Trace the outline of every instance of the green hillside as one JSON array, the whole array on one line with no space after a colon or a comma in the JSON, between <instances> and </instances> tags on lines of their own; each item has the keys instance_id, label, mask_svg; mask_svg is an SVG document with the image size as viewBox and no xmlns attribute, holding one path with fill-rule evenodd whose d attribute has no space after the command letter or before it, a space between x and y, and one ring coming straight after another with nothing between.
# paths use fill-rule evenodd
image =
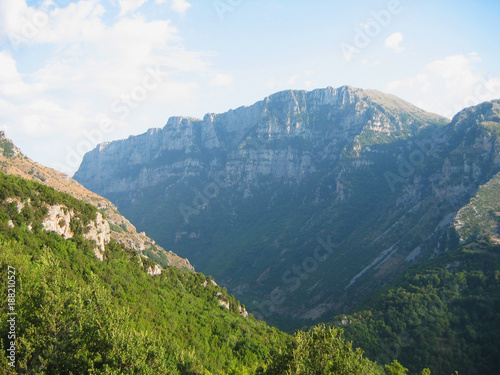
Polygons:
<instances>
[{"instance_id":1,"label":"green hillside","mask_svg":"<svg viewBox=\"0 0 500 375\"><path fill-rule=\"evenodd\" d=\"M1 278L7 280L8 270L15 269L16 281L15 309L17 313L16 330L16 361L18 373L57 374L112 373L165 374L244 373L245 369L254 369L268 360L271 352L283 346L291 338L250 317L240 317L238 302L205 276L169 267L159 276L150 276L143 269L155 263L113 242L107 246L104 261L100 262L93 253L93 244L79 236L66 240L54 233L41 231L40 221L46 211L45 204L61 204L82 214L82 218L88 217L96 208L42 185L1 174L0 179L0 247ZM1 299L1 334L4 349L8 347L8 300ZM16 205L4 203L8 197L17 197L21 201L31 198L31 208L17 213ZM5 353L2 349L2 367L7 369ZM229 301L230 310L222 306L220 301ZM14 229L8 225L9 219L15 223Z\"/></svg>"},{"instance_id":2,"label":"green hillside","mask_svg":"<svg viewBox=\"0 0 500 375\"><path fill-rule=\"evenodd\" d=\"M360 306L359 312L350 315L340 316L335 320L344 326L346 337L364 349L369 357L381 363L388 363L396 358L413 370L427 366L434 374L450 374L457 370L462 374L496 375L500 366L500 245L474 244L455 250L410 271L395 282L391 287L371 297Z\"/></svg>"},{"instance_id":3,"label":"green hillside","mask_svg":"<svg viewBox=\"0 0 500 375\"><path fill-rule=\"evenodd\" d=\"M384 374L383 368L365 358L360 350L355 350L343 337L342 330L318 326L307 332L299 331L293 337L249 316L243 316L244 307L211 279L199 274L168 267L158 276L150 276L145 270L156 263L112 241L106 247L103 262L96 259L93 250L95 244L79 235L66 239L53 232L45 232L40 224L49 205L58 204L76 212L85 233L85 222L94 216L95 208L43 185L0 173L0 276L9 287L8 296L0 301L0 368L8 374L285 374ZM390 373L400 365L395 363L387 368ZM30 208L19 210L19 202Z\"/></svg>"}]
</instances>

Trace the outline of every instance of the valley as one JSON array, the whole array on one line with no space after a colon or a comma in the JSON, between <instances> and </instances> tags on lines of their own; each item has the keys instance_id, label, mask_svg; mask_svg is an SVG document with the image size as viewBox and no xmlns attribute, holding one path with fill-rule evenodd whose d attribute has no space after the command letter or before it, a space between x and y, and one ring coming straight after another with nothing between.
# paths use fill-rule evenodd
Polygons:
<instances>
[{"instance_id":1,"label":"valley","mask_svg":"<svg viewBox=\"0 0 500 375\"><path fill-rule=\"evenodd\" d=\"M220 115L208 115L202 120L184 118L170 119L165 128L100 146L86 155L75 180L29 159L2 133L0 139L0 240L2 269L16 269L22 282L17 299L24 318L16 333L20 337L16 349L18 374L36 367L54 375L93 368L104 374L114 370L145 374L293 374L316 370L339 374L464 374L495 374L498 367L500 288L499 227L500 197L498 193L500 101L487 102L461 111L451 121L423 111L395 97L372 91L346 87L302 92L281 92L253 105ZM3 323L8 307L2 302ZM92 332L105 332L99 339Z\"/></svg>"},{"instance_id":2,"label":"valley","mask_svg":"<svg viewBox=\"0 0 500 375\"><path fill-rule=\"evenodd\" d=\"M361 90L345 86L311 91L288 91L275 94L253 105L218 115L210 114L203 119L171 118L163 129L152 129L146 134L100 146L86 156L75 178L86 186L110 199L141 229L146 229L163 247L172 248L190 260L198 271L211 275L246 304L251 312L283 329L292 329L331 319L336 315L352 309L367 296L390 283L412 265L424 262L460 245L455 216L500 169L497 134L499 102L490 102L461 112L451 121L423 111L395 97L371 90Z\"/></svg>"}]
</instances>

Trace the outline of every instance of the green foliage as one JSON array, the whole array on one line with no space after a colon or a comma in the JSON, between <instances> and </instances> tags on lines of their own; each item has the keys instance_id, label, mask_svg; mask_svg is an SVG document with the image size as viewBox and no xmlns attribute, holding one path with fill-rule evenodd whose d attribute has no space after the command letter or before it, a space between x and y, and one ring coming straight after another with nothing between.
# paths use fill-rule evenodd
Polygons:
<instances>
[{"instance_id":1,"label":"green foliage","mask_svg":"<svg viewBox=\"0 0 500 375\"><path fill-rule=\"evenodd\" d=\"M408 371L408 369L407 369L400 364L397 360L394 360L391 364L385 365L385 370L388 375L406 375Z\"/></svg>"},{"instance_id":2,"label":"green foliage","mask_svg":"<svg viewBox=\"0 0 500 375\"><path fill-rule=\"evenodd\" d=\"M51 244L40 249L32 248L13 240L0 240L0 261L1 277L5 279L7 266L15 267L18 276L17 295L17 313L24 318L18 323L17 372L37 368L40 374L98 373L171 374L183 373L202 374L206 372L224 374L239 369L252 370L269 358L271 350L278 348L286 341L286 335L252 318L246 319L220 306L215 294L223 292L223 298L234 301L218 287L208 282L204 288L205 276L168 268L161 277L151 277L145 273L138 262L138 255L113 242L107 247L105 262L99 262L89 249L85 250L78 249L73 240L64 240L54 234L45 239ZM6 300L0 302L1 317L0 334L4 344L7 336Z\"/></svg>"},{"instance_id":3,"label":"green foliage","mask_svg":"<svg viewBox=\"0 0 500 375\"><path fill-rule=\"evenodd\" d=\"M355 350L343 337L340 328L317 326L306 332L299 331L293 338L253 318L239 316L239 302L204 275L167 267L161 276L151 277L144 270L156 263L113 241L107 245L103 261L98 261L93 252L93 244L78 234L72 239L65 239L53 232L47 233L38 228L28 229L27 223L41 219L46 198L54 203L63 202L81 218L78 208L90 211L84 204L73 202L66 197L15 178L0 176L6 197L16 197L15 203L0 205L0 280L6 280L8 266L16 269L16 310L18 318L16 328L16 372L44 374L231 374L238 375L262 373L275 374L382 374L383 370L364 357L359 349ZM0 299L0 366L7 368L6 348L8 344L7 299ZM30 208L19 212L17 202L31 200ZM18 222L12 229L5 222L12 217ZM25 191L26 186L41 190L38 194ZM219 299L229 302L230 309L220 306ZM80 234L84 227L79 219L82 229L74 228Z\"/></svg>"},{"instance_id":4,"label":"green foliage","mask_svg":"<svg viewBox=\"0 0 500 375\"><path fill-rule=\"evenodd\" d=\"M4 137L4 133L0 131L0 149L2 149L3 156L7 158L11 158L14 154L14 145L8 139Z\"/></svg>"},{"instance_id":5,"label":"green foliage","mask_svg":"<svg viewBox=\"0 0 500 375\"><path fill-rule=\"evenodd\" d=\"M122 233L123 233L123 229L119 226L115 224L110 223L110 230L115 232Z\"/></svg>"},{"instance_id":6,"label":"green foliage","mask_svg":"<svg viewBox=\"0 0 500 375\"><path fill-rule=\"evenodd\" d=\"M15 253L23 248L13 243L2 243L3 251L0 258L3 270L7 265L15 267L21 286L17 288L17 313L22 319L17 320L17 346L16 357L17 371L22 374L37 369L37 374L103 374L118 369L120 373L153 374L163 373L177 374L174 356L165 352L163 347L154 339L130 326L128 318L130 314L125 308L118 308L112 304L112 295L94 273L89 274L88 283L84 284L66 276L64 270L48 248L44 248L44 253L37 262L30 262L29 258ZM2 305L2 319L6 309ZM1 326L3 335L5 327Z\"/></svg>"},{"instance_id":7,"label":"green foliage","mask_svg":"<svg viewBox=\"0 0 500 375\"><path fill-rule=\"evenodd\" d=\"M347 342L343 336L343 331L337 328L320 325L315 327L308 331L298 331L295 335L294 340L288 348L278 355L270 365L265 373L271 375L293 375L297 374L310 375L324 375L328 374L345 375L351 374L364 375L382 374L381 369L374 363L363 357L363 352L359 349L353 350L350 342Z\"/></svg>"},{"instance_id":8,"label":"green foliage","mask_svg":"<svg viewBox=\"0 0 500 375\"><path fill-rule=\"evenodd\" d=\"M474 245L460 250L452 251L428 264L420 267L396 281L389 289L372 297L363 304L364 310L348 316L352 323L345 326L345 333L347 337L366 351L369 358L375 359L382 364L387 364L397 358L413 372L425 367L438 374L450 374L457 370L462 374L496 374L500 365L500 338L496 332L500 326L500 268L499 247Z\"/></svg>"},{"instance_id":9,"label":"green foliage","mask_svg":"<svg viewBox=\"0 0 500 375\"><path fill-rule=\"evenodd\" d=\"M93 253L94 244L84 239L85 219L96 213L94 208L51 189L10 176L0 175L1 193L4 199L0 204L0 277L6 281L8 266L15 267L17 274L17 313L23 317L17 324L17 350L16 369L20 374L37 368L38 374L165 374L252 373L270 357L271 351L283 346L288 339L286 335L251 317L246 319L239 315L239 303L224 290L208 281L205 276L168 267L160 277L150 277L144 270L156 263L115 242L107 245L104 262L100 262ZM40 224L49 202L73 211L77 219L70 222L76 235L71 239L65 239L53 232L42 231ZM7 341L7 301L3 298L0 302L0 341L5 349ZM219 298L230 302L230 310L220 306ZM5 350L0 355L0 362L5 363ZM23 202L24 208L18 213L18 202ZM10 219L16 223L13 229L7 223ZM12 203L6 203L5 198L14 198Z\"/></svg>"},{"instance_id":10,"label":"green foliage","mask_svg":"<svg viewBox=\"0 0 500 375\"><path fill-rule=\"evenodd\" d=\"M67 210L71 210L77 214L71 224L79 227L75 229L81 234L85 233L88 225L90 221L95 220L98 210L93 206L77 199L68 194L63 193L45 185L32 181L25 180L11 175L0 173L0 210L5 211L2 215L2 221L6 213L15 224L19 225L23 222L30 225L35 225L40 224L43 218L47 213L47 209L46 205L55 205L59 204ZM19 213L18 207L16 202L6 203L6 198L14 198L25 205ZM73 221L81 221L80 224L73 224Z\"/></svg>"},{"instance_id":11,"label":"green foliage","mask_svg":"<svg viewBox=\"0 0 500 375\"><path fill-rule=\"evenodd\" d=\"M457 216L457 222L458 232L463 240L469 242L476 240L488 240L491 236L498 235L498 231L500 220L500 173L492 178L487 184L483 185L467 205L460 210Z\"/></svg>"}]
</instances>

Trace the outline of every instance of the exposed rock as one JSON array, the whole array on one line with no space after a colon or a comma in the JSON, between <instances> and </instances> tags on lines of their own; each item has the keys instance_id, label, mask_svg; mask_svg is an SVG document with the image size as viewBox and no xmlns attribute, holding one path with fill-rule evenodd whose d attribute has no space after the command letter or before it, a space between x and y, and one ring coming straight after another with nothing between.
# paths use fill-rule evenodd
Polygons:
<instances>
[{"instance_id":1,"label":"exposed rock","mask_svg":"<svg viewBox=\"0 0 500 375\"><path fill-rule=\"evenodd\" d=\"M45 231L55 232L65 238L73 238L74 235L70 228L71 221L74 215L74 212L69 210L65 207L58 205L53 206L48 206L48 213L45 218L42 222L42 226Z\"/></svg>"},{"instance_id":2,"label":"exposed rock","mask_svg":"<svg viewBox=\"0 0 500 375\"><path fill-rule=\"evenodd\" d=\"M249 315L247 311L244 307L240 305L239 308L239 314L245 318L248 318Z\"/></svg>"},{"instance_id":3,"label":"exposed rock","mask_svg":"<svg viewBox=\"0 0 500 375\"><path fill-rule=\"evenodd\" d=\"M55 232L65 238L73 238L74 234L71 229L71 223L75 218L75 213L64 206L58 205L53 206L47 206L48 212L46 216L42 222L42 226L45 231L50 231ZM100 212L97 212L96 219L91 221L87 227L87 231L83 237L96 243L95 254L102 262L105 249L105 245L111 240L109 223L105 220Z\"/></svg>"},{"instance_id":4,"label":"exposed rock","mask_svg":"<svg viewBox=\"0 0 500 375\"><path fill-rule=\"evenodd\" d=\"M162 274L163 269L157 264L156 265L148 267L147 272L149 275L154 276L158 276Z\"/></svg>"},{"instance_id":5,"label":"exposed rock","mask_svg":"<svg viewBox=\"0 0 500 375\"><path fill-rule=\"evenodd\" d=\"M152 129L142 135L130 137L126 140L102 144L87 154L74 178L90 189L104 195L111 193L132 191L155 185L166 180L184 179L198 175L208 167L204 157L200 158L201 152L209 157L208 168L209 176L221 172L232 181L247 184L255 183L258 176L271 176L297 183L318 170L318 165L313 161L324 158L338 158L346 146L355 137L365 133L380 133L387 137L400 138L408 135L408 124L411 132L427 122L440 121L439 117L425 112L397 98L371 90L361 90L345 86L338 89L330 88L310 92L300 91L286 91L275 94L249 107L243 107L221 114L208 114L202 119L171 117L163 129ZM305 150L288 146L284 142L296 142L305 141L313 143L313 148ZM310 126L317 121L324 123L335 120L335 127ZM410 120L404 120L403 116L413 116ZM380 104L386 105L383 110Z\"/></svg>"}]
</instances>

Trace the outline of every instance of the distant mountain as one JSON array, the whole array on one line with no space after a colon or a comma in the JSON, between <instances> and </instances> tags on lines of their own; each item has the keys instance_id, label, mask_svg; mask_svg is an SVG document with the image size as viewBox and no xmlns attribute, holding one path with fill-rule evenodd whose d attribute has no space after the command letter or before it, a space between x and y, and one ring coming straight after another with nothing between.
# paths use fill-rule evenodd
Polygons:
<instances>
[{"instance_id":1,"label":"distant mountain","mask_svg":"<svg viewBox=\"0 0 500 375\"><path fill-rule=\"evenodd\" d=\"M124 217L119 213L115 205L108 200L90 191L65 174L41 165L29 159L6 136L4 131L0 131L0 172L39 182L71 195L78 199L86 201L101 210L109 223L110 230L110 237L129 248L140 252L154 260L161 261L163 265L171 265L179 268L194 269L187 259L182 258L170 251L165 250L143 232L139 234L135 227Z\"/></svg>"},{"instance_id":2,"label":"distant mountain","mask_svg":"<svg viewBox=\"0 0 500 375\"><path fill-rule=\"evenodd\" d=\"M493 101L462 111L451 121L424 111L396 97L371 90L346 87L310 91L286 91L275 94L249 107L242 107L223 114L207 114L203 120L172 117L163 129L152 129L142 135L102 145L87 154L75 178L85 186L110 199L142 230L147 229L162 246L175 249L190 259L198 270L213 276L247 305L250 312L288 329L312 322L331 320L335 314L348 312L373 292L389 284L410 266L436 257L466 241L471 227L489 225L489 233L497 233L496 217L487 207L489 220L471 221L464 208L481 189L485 190L500 169L498 133L500 101Z\"/></svg>"}]
</instances>

